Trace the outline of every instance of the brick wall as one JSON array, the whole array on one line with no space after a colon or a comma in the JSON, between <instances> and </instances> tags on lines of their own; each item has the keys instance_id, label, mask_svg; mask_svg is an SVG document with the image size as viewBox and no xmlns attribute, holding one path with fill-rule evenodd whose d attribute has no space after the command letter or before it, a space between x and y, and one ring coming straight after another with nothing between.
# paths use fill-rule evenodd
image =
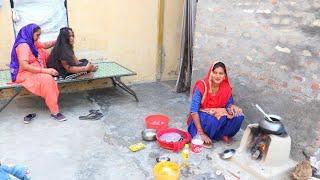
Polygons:
<instances>
[{"instance_id":1,"label":"brick wall","mask_svg":"<svg viewBox=\"0 0 320 180\"><path fill-rule=\"evenodd\" d=\"M320 120L320 26L320 1L316 0L301 1L303 0L289 1L265 0L222 0L218 1L206 0L200 0L198 4L196 23L192 82L203 77L206 73L210 62L220 60L226 63L236 99L238 105L244 109L246 116L246 124L259 121L263 116L254 108L254 104L258 103L269 113L276 114L284 118L284 124L292 139L293 144L292 153L294 159L301 159L301 151L307 147L312 147L316 145L317 124Z\"/></svg>"}]
</instances>

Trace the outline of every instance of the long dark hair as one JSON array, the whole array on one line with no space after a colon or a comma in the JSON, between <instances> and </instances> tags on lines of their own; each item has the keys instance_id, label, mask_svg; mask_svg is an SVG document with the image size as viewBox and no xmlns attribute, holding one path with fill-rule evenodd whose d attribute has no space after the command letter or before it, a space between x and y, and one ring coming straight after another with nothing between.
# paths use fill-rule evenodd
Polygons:
<instances>
[{"instance_id":1,"label":"long dark hair","mask_svg":"<svg viewBox=\"0 0 320 180\"><path fill-rule=\"evenodd\" d=\"M60 60L61 60L68 61L66 62L70 65L74 65L75 64L74 59L74 53L73 46L74 45L70 44L70 32L72 32L74 34L72 29L68 27L63 27L61 29L54 47L52 50L48 59L48 67L52 68L59 69L61 68L61 64Z\"/></svg>"},{"instance_id":2,"label":"long dark hair","mask_svg":"<svg viewBox=\"0 0 320 180\"><path fill-rule=\"evenodd\" d=\"M212 69L213 72L216 68L220 67L225 71L223 72L227 75L226 67L224 63L222 62L219 62L215 63Z\"/></svg>"}]
</instances>

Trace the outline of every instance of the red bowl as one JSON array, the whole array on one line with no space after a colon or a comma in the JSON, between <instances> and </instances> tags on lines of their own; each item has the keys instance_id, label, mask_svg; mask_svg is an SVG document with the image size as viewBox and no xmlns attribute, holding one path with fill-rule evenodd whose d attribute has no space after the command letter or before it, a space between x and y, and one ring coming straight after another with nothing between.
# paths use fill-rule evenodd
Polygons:
<instances>
[{"instance_id":1,"label":"red bowl","mask_svg":"<svg viewBox=\"0 0 320 180\"><path fill-rule=\"evenodd\" d=\"M153 114L155 115L150 115L146 117L145 118L145 122L148 129L154 129L158 130L160 129L164 129L168 128L169 121L169 117L165 115L159 114Z\"/></svg>"},{"instance_id":2,"label":"red bowl","mask_svg":"<svg viewBox=\"0 0 320 180\"><path fill-rule=\"evenodd\" d=\"M165 149L172 150L173 152L177 152L183 149L185 144L190 142L191 140L191 135L187 132L174 128L170 128L168 129L164 129L157 131L157 135L156 137L158 142L161 147ZM181 140L183 141L173 142L168 142L161 140L161 136L166 133L170 133L172 132L179 133L183 139Z\"/></svg>"}]
</instances>

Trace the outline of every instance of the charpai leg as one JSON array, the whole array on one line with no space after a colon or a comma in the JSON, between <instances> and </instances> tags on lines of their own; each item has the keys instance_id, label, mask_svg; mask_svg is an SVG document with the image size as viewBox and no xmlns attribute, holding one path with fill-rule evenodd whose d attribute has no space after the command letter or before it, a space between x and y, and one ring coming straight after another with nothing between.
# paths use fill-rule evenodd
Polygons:
<instances>
[{"instance_id":1,"label":"charpai leg","mask_svg":"<svg viewBox=\"0 0 320 180\"><path fill-rule=\"evenodd\" d=\"M111 78L113 85L113 87L116 87L117 84L116 83L114 79L115 78Z\"/></svg>"},{"instance_id":2,"label":"charpai leg","mask_svg":"<svg viewBox=\"0 0 320 180\"><path fill-rule=\"evenodd\" d=\"M17 95L19 95L22 89L21 87L16 87L15 89L14 87L15 93L1 108L0 111L1 113L3 109L4 110L12 101Z\"/></svg>"},{"instance_id":3,"label":"charpai leg","mask_svg":"<svg viewBox=\"0 0 320 180\"><path fill-rule=\"evenodd\" d=\"M120 79L120 77L112 77L113 82L117 85L122 89L124 90L133 96L134 96L135 99L138 103L139 101L135 92L130 88L123 83Z\"/></svg>"}]
</instances>

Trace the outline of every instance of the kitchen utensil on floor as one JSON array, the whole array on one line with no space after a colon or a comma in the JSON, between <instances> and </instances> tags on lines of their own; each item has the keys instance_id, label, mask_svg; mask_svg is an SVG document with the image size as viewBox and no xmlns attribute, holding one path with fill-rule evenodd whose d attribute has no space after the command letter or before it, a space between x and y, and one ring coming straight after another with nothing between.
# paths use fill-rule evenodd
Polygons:
<instances>
[{"instance_id":1,"label":"kitchen utensil on floor","mask_svg":"<svg viewBox=\"0 0 320 180\"><path fill-rule=\"evenodd\" d=\"M179 133L175 132L169 132L167 133L166 133L160 136L160 138L162 141L169 142L177 142L181 139L181 135Z\"/></svg>"},{"instance_id":2,"label":"kitchen utensil on floor","mask_svg":"<svg viewBox=\"0 0 320 180\"><path fill-rule=\"evenodd\" d=\"M191 142L191 151L195 153L200 153L203 149L204 145L203 147L204 141L200 139L193 139Z\"/></svg>"},{"instance_id":3,"label":"kitchen utensil on floor","mask_svg":"<svg viewBox=\"0 0 320 180\"><path fill-rule=\"evenodd\" d=\"M141 132L142 138L143 140L148 141L155 141L156 139L156 130L154 129L146 129Z\"/></svg>"},{"instance_id":4,"label":"kitchen utensil on floor","mask_svg":"<svg viewBox=\"0 0 320 180\"><path fill-rule=\"evenodd\" d=\"M169 129L165 129L159 130L157 131L157 135L156 137L158 142L161 147L166 149L173 150L173 152L177 152L183 148L185 144L190 142L191 140L191 135L187 132L174 128L167 128ZM174 142L168 142L162 139L161 140L162 135L166 134L168 133L178 133L181 137L178 141Z\"/></svg>"},{"instance_id":5,"label":"kitchen utensil on floor","mask_svg":"<svg viewBox=\"0 0 320 180\"><path fill-rule=\"evenodd\" d=\"M156 130L160 129L164 129L168 128L169 118L168 116L161 114L153 114L151 115L150 115L146 117L145 118L145 123L147 128L150 129L156 129Z\"/></svg>"},{"instance_id":6,"label":"kitchen utensil on floor","mask_svg":"<svg viewBox=\"0 0 320 180\"><path fill-rule=\"evenodd\" d=\"M225 160L230 158L235 154L236 150L234 149L228 149L226 150L221 153L220 154L220 158L225 159Z\"/></svg>"},{"instance_id":7,"label":"kitchen utensil on floor","mask_svg":"<svg viewBox=\"0 0 320 180\"><path fill-rule=\"evenodd\" d=\"M180 168L178 164L174 162L168 161L164 161L166 162L160 162L155 165L153 170L154 174L156 180L178 180L180 175Z\"/></svg>"},{"instance_id":8,"label":"kitchen utensil on floor","mask_svg":"<svg viewBox=\"0 0 320 180\"><path fill-rule=\"evenodd\" d=\"M161 162L170 161L170 160L169 156L163 155L156 158L157 163L158 162Z\"/></svg>"}]
</instances>

